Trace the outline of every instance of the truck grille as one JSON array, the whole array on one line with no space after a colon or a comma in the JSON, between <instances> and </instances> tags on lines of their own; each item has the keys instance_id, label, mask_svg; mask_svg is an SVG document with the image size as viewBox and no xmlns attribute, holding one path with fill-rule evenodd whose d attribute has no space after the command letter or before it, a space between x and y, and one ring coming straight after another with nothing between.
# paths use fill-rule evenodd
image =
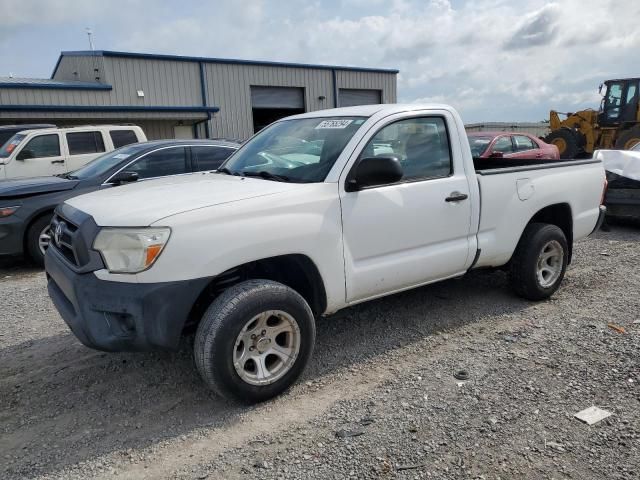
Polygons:
<instances>
[{"instance_id":1,"label":"truck grille","mask_svg":"<svg viewBox=\"0 0 640 480\"><path fill-rule=\"evenodd\" d=\"M78 226L73 224L69 220L62 217L57 213L53 218L51 224L51 246L55 248L71 263L76 266L81 266L81 263L74 249L74 235L78 230Z\"/></svg>"},{"instance_id":2,"label":"truck grille","mask_svg":"<svg viewBox=\"0 0 640 480\"><path fill-rule=\"evenodd\" d=\"M92 249L93 242L99 232L99 228L91 216L66 204L62 204L56 209L50 225L51 231L51 240L49 248L74 271L78 273L86 273L104 268L103 262L99 252Z\"/></svg>"}]
</instances>

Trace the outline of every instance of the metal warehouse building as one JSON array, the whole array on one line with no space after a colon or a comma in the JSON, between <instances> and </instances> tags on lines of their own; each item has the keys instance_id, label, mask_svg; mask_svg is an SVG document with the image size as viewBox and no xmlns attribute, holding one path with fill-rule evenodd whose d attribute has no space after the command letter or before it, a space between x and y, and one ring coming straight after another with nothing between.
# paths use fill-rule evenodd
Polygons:
<instances>
[{"instance_id":1,"label":"metal warehouse building","mask_svg":"<svg viewBox=\"0 0 640 480\"><path fill-rule=\"evenodd\" d=\"M396 88L397 70L192 57L104 51L61 52L50 79L0 78L0 124L47 122L62 125L118 123L134 123L141 126L149 138L218 138L245 139L264 126L281 117L302 112L351 105L396 102Z\"/></svg>"}]
</instances>

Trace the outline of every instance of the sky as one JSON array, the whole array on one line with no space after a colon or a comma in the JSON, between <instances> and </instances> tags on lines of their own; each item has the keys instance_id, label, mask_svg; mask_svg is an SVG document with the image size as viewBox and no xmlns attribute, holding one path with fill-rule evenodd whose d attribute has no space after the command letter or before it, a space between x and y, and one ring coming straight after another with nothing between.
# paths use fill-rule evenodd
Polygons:
<instances>
[{"instance_id":1,"label":"sky","mask_svg":"<svg viewBox=\"0 0 640 480\"><path fill-rule=\"evenodd\" d=\"M638 63L640 48L640 0L560 0L553 2L537 0L243 0L172 1L146 0L0 0L0 76L49 78L60 51L89 49L85 27L91 27L96 50L107 50L391 68L398 68L398 102L446 102L459 109L466 123L488 121L541 121L548 118L550 108L563 112L599 106L598 86L605 79L640 76Z\"/></svg>"}]
</instances>

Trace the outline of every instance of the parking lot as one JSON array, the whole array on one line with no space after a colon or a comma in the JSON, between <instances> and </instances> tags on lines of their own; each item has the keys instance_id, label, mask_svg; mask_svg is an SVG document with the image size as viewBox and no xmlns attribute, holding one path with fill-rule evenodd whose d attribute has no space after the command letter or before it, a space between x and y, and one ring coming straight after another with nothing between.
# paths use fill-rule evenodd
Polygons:
<instances>
[{"instance_id":1,"label":"parking lot","mask_svg":"<svg viewBox=\"0 0 640 480\"><path fill-rule=\"evenodd\" d=\"M189 349L163 354L107 354L84 348L70 333L48 300L44 272L16 262L4 262L0 275L3 308L0 312L0 445L2 478L456 478L636 478L640 465L639 325L640 230L619 226L580 242L562 288L549 302L535 303L520 300L510 293L503 272L483 272L355 307L318 321L318 340L314 358L302 381L283 397L251 408L220 401L205 388L193 368ZM610 418L590 427L573 418L573 414L594 404L614 413ZM471 377L465 382L454 379L453 372L465 368Z\"/></svg>"}]
</instances>

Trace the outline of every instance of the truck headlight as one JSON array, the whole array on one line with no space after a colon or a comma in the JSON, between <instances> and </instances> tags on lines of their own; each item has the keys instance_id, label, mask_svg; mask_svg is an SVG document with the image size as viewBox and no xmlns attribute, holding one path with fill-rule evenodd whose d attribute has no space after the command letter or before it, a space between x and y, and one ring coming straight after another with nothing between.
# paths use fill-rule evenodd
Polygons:
<instances>
[{"instance_id":1,"label":"truck headlight","mask_svg":"<svg viewBox=\"0 0 640 480\"><path fill-rule=\"evenodd\" d=\"M170 237L170 230L167 226L159 228L103 228L98 234L92 247L100 252L108 270L112 273L137 273L150 268L159 256Z\"/></svg>"}]
</instances>

